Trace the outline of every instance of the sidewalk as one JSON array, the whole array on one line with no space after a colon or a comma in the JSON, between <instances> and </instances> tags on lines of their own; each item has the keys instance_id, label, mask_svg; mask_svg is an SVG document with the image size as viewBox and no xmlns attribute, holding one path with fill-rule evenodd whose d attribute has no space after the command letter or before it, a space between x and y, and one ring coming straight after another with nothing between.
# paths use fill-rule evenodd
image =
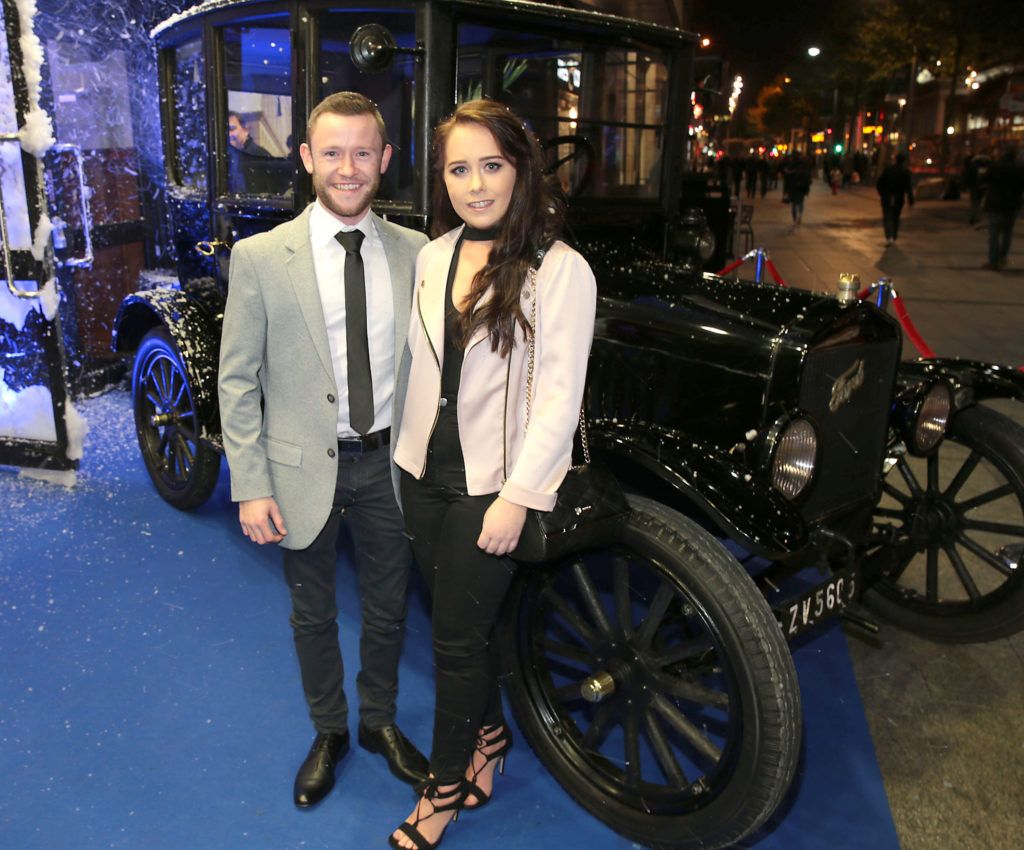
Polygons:
<instances>
[{"instance_id":1,"label":"sidewalk","mask_svg":"<svg viewBox=\"0 0 1024 850\"><path fill-rule=\"evenodd\" d=\"M1018 846L1024 822L1019 800L1024 787L1019 765L1024 727L1024 633L985 644L940 646L883 623L875 639L846 628L849 647L902 850L933 850L950 847L973 850ZM899 241L886 248L878 199L873 186L849 187L833 197L825 184L816 179L806 205L802 224L794 227L780 190L754 202L755 247L765 247L786 284L835 293L840 272L859 273L863 285L887 276L904 299L913 322L937 356L954 356L1018 366L1024 364L1024 230L1019 220L1007 270L1000 272L984 271L988 230L969 227L967 201L923 201L904 209ZM1024 403L997 400L990 405L1024 424ZM917 351L905 340L904 357L917 357ZM745 278L753 276L753 265L740 268Z\"/></svg>"},{"instance_id":2,"label":"sidewalk","mask_svg":"<svg viewBox=\"0 0 1024 850\"><path fill-rule=\"evenodd\" d=\"M1024 364L1024 225L1018 220L1007 268L999 273L981 269L987 250L987 229L968 226L968 201L925 200L904 209L898 242L889 248L885 244L878 198L873 186L850 186L834 197L822 180L815 180L799 227L791 224L789 204L781 204L781 188L754 202L753 225L756 247L765 247L787 285L835 293L840 272L858 273L863 285L887 276L905 300L911 319L937 355L961 357L1018 366ZM753 265L742 266L741 276L752 277ZM904 349L904 357L917 356L908 341Z\"/></svg>"}]
</instances>

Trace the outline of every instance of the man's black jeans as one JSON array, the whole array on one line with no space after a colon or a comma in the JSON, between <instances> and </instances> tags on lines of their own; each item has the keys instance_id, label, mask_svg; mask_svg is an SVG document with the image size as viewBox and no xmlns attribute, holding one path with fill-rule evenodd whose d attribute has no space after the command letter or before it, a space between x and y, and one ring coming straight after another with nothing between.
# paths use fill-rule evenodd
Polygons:
<instances>
[{"instance_id":1,"label":"man's black jeans","mask_svg":"<svg viewBox=\"0 0 1024 850\"><path fill-rule=\"evenodd\" d=\"M335 585L338 534L343 518L352 537L361 601L360 671L356 679L361 722L371 730L395 723L399 659L405 626L408 580L411 568L411 555L392 484L389 449L385 446L362 454L339 453L338 473L332 509L326 524L312 544L304 550L284 550L284 570L292 598L291 622L305 693L313 723L318 732L347 732L347 702L343 688L344 671L337 633L337 607Z\"/></svg>"}]
</instances>

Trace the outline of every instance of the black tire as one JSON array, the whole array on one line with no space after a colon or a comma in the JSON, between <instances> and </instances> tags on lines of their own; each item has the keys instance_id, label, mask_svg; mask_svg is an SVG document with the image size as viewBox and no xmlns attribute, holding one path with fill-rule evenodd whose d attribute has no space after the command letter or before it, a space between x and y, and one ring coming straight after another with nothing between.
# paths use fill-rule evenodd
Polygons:
<instances>
[{"instance_id":1,"label":"black tire","mask_svg":"<svg viewBox=\"0 0 1024 850\"><path fill-rule=\"evenodd\" d=\"M887 477L875 517L875 544L865 562L866 572L879 571L882 577L864 594L864 605L894 624L930 639L947 642L983 642L1011 635L1024 627L1024 571L1019 568L1024 542L1024 428L998 412L979 406L960 411L952 419L947 436L935 454L927 459L903 457Z\"/></svg>"},{"instance_id":2,"label":"black tire","mask_svg":"<svg viewBox=\"0 0 1024 850\"><path fill-rule=\"evenodd\" d=\"M132 390L135 424L140 451L147 470L160 496L171 505L182 510L194 508L206 502L216 485L220 469L220 454L199 439L199 427L188 377L175 344L165 327L156 327L145 335L136 354L132 379Z\"/></svg>"},{"instance_id":3,"label":"black tire","mask_svg":"<svg viewBox=\"0 0 1024 850\"><path fill-rule=\"evenodd\" d=\"M590 813L627 838L661 850L720 847L735 843L761 825L777 808L793 777L799 751L802 719L797 679L790 652L770 608L744 569L706 532L681 515L645 498L630 496L632 512L619 546L553 565L521 567L511 590L501 632L502 652L510 675L505 685L519 726L535 753L565 790ZM611 682L615 690L596 703L583 700L579 684L589 681Z\"/></svg>"}]
</instances>

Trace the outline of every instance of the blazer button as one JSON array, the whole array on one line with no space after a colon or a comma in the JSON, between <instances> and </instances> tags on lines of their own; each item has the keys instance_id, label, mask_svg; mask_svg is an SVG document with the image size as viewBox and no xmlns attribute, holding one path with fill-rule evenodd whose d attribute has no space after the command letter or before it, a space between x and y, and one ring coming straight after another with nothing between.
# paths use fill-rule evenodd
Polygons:
<instances>
[{"instance_id":1,"label":"blazer button","mask_svg":"<svg viewBox=\"0 0 1024 850\"><path fill-rule=\"evenodd\" d=\"M329 393L328 395L327 393L327 398L328 402L333 404L335 401L335 397L334 395Z\"/></svg>"},{"instance_id":2,"label":"blazer button","mask_svg":"<svg viewBox=\"0 0 1024 850\"><path fill-rule=\"evenodd\" d=\"M336 455L336 451L332 448L328 449L327 453L330 458L334 458Z\"/></svg>"}]
</instances>

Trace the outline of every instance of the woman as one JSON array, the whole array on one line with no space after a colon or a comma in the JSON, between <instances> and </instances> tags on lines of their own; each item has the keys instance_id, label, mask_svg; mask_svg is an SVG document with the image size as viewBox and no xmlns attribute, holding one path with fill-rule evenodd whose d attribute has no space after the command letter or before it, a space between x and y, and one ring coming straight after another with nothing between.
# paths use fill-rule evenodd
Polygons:
<instances>
[{"instance_id":1,"label":"woman","mask_svg":"<svg viewBox=\"0 0 1024 850\"><path fill-rule=\"evenodd\" d=\"M585 259L557 239L564 208L543 176L544 162L539 145L517 116L498 102L479 100L463 104L435 130L433 219L436 238L419 252L409 337L412 364L395 461L403 471L401 489L407 531L433 597L433 636L437 690L430 778L413 812L390 837L392 847L428 849L436 845L459 808L479 808L490 799L495 768L502 765L513 741L504 720L490 641L492 630L516 566L507 556L515 549L528 509L550 510L570 462L594 324L597 287ZM528 341L535 325L530 418L527 422Z\"/></svg>"}]
</instances>

